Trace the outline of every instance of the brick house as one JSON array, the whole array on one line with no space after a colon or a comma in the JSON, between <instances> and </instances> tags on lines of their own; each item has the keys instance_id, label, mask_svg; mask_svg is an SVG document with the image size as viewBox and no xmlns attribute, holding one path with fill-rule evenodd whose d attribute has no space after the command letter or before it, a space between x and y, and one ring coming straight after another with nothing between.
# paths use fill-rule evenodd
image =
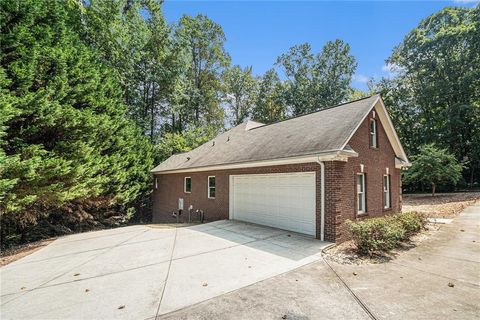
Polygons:
<instances>
[{"instance_id":1,"label":"brick house","mask_svg":"<svg viewBox=\"0 0 480 320\"><path fill-rule=\"evenodd\" d=\"M401 210L401 188L400 169L409 163L380 96L374 95L369 97L275 123L267 125L252 121L236 126L190 152L174 155L153 169L154 179L153 206L153 222L173 222L172 212L179 210L179 202L183 202L182 222L187 217L186 210L190 207L203 210L207 220L232 219L266 225L310 235L322 240L340 242L346 239L343 221L347 219L358 219L396 213Z\"/></svg>"}]
</instances>

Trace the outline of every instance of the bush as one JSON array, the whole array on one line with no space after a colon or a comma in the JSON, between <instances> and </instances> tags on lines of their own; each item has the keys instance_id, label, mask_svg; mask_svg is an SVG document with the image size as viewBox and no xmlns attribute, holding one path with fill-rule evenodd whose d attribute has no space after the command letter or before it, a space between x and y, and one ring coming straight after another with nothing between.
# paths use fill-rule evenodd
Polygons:
<instances>
[{"instance_id":1,"label":"bush","mask_svg":"<svg viewBox=\"0 0 480 320\"><path fill-rule=\"evenodd\" d=\"M423 216L415 212L403 213L393 216L375 218L367 219L363 221L355 222L348 220L346 222L347 227L357 248L357 251L361 254L371 254L380 251L388 251L398 246L401 241L407 239L422 229L426 222Z\"/></svg>"},{"instance_id":2,"label":"bush","mask_svg":"<svg viewBox=\"0 0 480 320\"><path fill-rule=\"evenodd\" d=\"M415 212L408 212L399 214L395 217L400 223L405 231L404 241L420 231L424 228L426 223L426 218L422 214Z\"/></svg>"}]
</instances>

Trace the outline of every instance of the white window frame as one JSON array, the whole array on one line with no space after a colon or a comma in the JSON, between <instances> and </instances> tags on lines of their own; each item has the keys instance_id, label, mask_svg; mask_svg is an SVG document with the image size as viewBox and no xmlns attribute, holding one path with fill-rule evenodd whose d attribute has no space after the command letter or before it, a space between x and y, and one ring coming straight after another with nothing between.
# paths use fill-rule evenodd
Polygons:
<instances>
[{"instance_id":1,"label":"white window frame","mask_svg":"<svg viewBox=\"0 0 480 320\"><path fill-rule=\"evenodd\" d=\"M391 208L390 189L390 177L388 174L384 174L386 175L383 175L383 189L384 209L389 209Z\"/></svg>"},{"instance_id":2,"label":"white window frame","mask_svg":"<svg viewBox=\"0 0 480 320\"><path fill-rule=\"evenodd\" d=\"M365 178L365 173L358 173L356 176L356 182L355 180L356 190L357 214L361 215L366 213L366 199ZM360 191L358 182L359 176L362 176L362 191ZM358 197L362 197L362 201L363 207L359 209L360 202Z\"/></svg>"},{"instance_id":3,"label":"white window frame","mask_svg":"<svg viewBox=\"0 0 480 320\"><path fill-rule=\"evenodd\" d=\"M376 119L371 119L370 122L370 126L369 130L370 134L370 145L372 148L376 148L378 147L377 140L377 123ZM372 129L372 122L373 124L373 132Z\"/></svg>"},{"instance_id":4,"label":"white window frame","mask_svg":"<svg viewBox=\"0 0 480 320\"><path fill-rule=\"evenodd\" d=\"M192 180L191 177L184 177L184 193L191 193L192 184ZM190 191L187 191L186 189L187 185L186 181L188 180L186 179L190 179Z\"/></svg>"},{"instance_id":5,"label":"white window frame","mask_svg":"<svg viewBox=\"0 0 480 320\"><path fill-rule=\"evenodd\" d=\"M215 194L216 196L216 180L215 176L208 176L207 179L207 197L210 199L215 199L215 196L211 197L211 189L213 189L215 190ZM210 178L214 178L215 180L215 186L210 186Z\"/></svg>"}]
</instances>

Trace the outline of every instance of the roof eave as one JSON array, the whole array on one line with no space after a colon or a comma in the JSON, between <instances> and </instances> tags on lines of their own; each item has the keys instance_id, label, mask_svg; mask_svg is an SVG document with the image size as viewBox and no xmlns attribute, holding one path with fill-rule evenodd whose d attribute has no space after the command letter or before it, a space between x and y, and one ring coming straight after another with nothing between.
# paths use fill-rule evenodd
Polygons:
<instances>
[{"instance_id":1,"label":"roof eave","mask_svg":"<svg viewBox=\"0 0 480 320\"><path fill-rule=\"evenodd\" d=\"M272 166L277 165L299 164L304 163L312 163L320 161L346 161L351 157L358 157L358 153L352 150L333 150L331 151L323 152L293 157L272 159L255 161L241 162L235 163L214 165L208 166L188 168L183 168L168 170L156 170L155 168L150 172L153 174L169 174L178 173L197 172L206 171L223 170L247 168Z\"/></svg>"}]
</instances>

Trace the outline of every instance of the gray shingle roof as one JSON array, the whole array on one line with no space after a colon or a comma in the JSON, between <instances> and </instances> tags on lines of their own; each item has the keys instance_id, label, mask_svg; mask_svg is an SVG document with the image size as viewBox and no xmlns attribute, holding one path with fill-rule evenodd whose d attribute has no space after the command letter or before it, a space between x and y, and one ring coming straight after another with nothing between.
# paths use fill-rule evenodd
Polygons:
<instances>
[{"instance_id":1,"label":"gray shingle roof","mask_svg":"<svg viewBox=\"0 0 480 320\"><path fill-rule=\"evenodd\" d=\"M251 121L239 125L221 134L212 140L189 152L178 154L172 156L151 171L158 172L182 169L190 169L215 165L220 165L265 160L269 160L341 150L360 122L371 109L379 96L374 94L373 96L282 121L267 125Z\"/></svg>"}]
</instances>

